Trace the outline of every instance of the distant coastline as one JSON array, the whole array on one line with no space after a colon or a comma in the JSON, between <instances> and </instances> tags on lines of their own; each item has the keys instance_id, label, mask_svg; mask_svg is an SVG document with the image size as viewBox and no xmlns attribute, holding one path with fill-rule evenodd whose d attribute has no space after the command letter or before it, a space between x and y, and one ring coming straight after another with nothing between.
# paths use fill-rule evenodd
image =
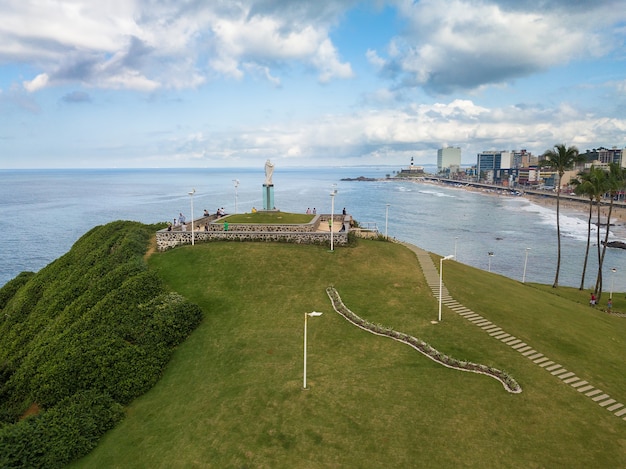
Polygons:
<instances>
[{"instance_id":1,"label":"distant coastline","mask_svg":"<svg viewBox=\"0 0 626 469\"><path fill-rule=\"evenodd\" d=\"M545 207L556 207L557 194L553 191L531 190L520 188L511 188L504 186L448 179L426 174L419 177L397 177L377 178L360 176L353 178L344 178L340 181L360 181L364 182L387 181L399 181L437 185L444 185L451 188L484 193L488 195L503 196L520 196ZM560 193L560 207L577 211L589 215L589 199L569 194ZM626 201L615 201L611 213L611 227L619 227L626 230ZM600 225L606 225L606 217L607 219L610 201L602 201ZM597 214L595 201L592 218L592 224L597 225ZM617 247L625 249L621 246L613 245L609 242L608 247Z\"/></svg>"}]
</instances>

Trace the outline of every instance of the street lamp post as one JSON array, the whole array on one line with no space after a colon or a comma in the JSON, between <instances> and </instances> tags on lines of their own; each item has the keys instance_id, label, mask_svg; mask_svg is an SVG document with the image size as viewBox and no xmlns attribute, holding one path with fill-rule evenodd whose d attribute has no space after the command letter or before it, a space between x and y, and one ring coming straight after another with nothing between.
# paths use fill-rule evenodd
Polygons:
<instances>
[{"instance_id":1,"label":"street lamp post","mask_svg":"<svg viewBox=\"0 0 626 469\"><path fill-rule=\"evenodd\" d=\"M388 202L386 205L385 225L385 239L388 239L388 212L390 204Z\"/></svg>"},{"instance_id":2,"label":"street lamp post","mask_svg":"<svg viewBox=\"0 0 626 469\"><path fill-rule=\"evenodd\" d=\"M443 283L443 261L451 259L455 258L454 257L454 255L447 255L449 256L442 257L440 260L440 266L439 289L439 294L438 317L438 321L441 322L442 306Z\"/></svg>"},{"instance_id":3,"label":"street lamp post","mask_svg":"<svg viewBox=\"0 0 626 469\"><path fill-rule=\"evenodd\" d=\"M194 222L194 215L193 200L193 196L196 191L194 187L188 194L190 195L191 205L191 221L192 241L192 245L196 244L195 243Z\"/></svg>"},{"instance_id":4,"label":"street lamp post","mask_svg":"<svg viewBox=\"0 0 626 469\"><path fill-rule=\"evenodd\" d=\"M334 206L335 196L337 192L336 188L330 193L331 199L331 216L329 224L330 238L330 246L331 244L330 250L333 251L334 249L333 226L334 222Z\"/></svg>"},{"instance_id":5,"label":"street lamp post","mask_svg":"<svg viewBox=\"0 0 626 469\"><path fill-rule=\"evenodd\" d=\"M608 298L612 299L614 284L614 280L615 274L617 270L616 268L612 268L611 271L612 271L611 282L611 286L610 297Z\"/></svg>"},{"instance_id":6,"label":"street lamp post","mask_svg":"<svg viewBox=\"0 0 626 469\"><path fill-rule=\"evenodd\" d=\"M488 252L489 259L488 264L488 271L491 272L491 259L494 255L494 252L490 252L492 251Z\"/></svg>"},{"instance_id":7,"label":"street lamp post","mask_svg":"<svg viewBox=\"0 0 626 469\"><path fill-rule=\"evenodd\" d=\"M528 257L528 253L531 248L529 247L526 248L524 265L523 274L522 283L525 283L526 272Z\"/></svg>"},{"instance_id":8,"label":"street lamp post","mask_svg":"<svg viewBox=\"0 0 626 469\"><path fill-rule=\"evenodd\" d=\"M304 316L304 361L303 384L303 389L307 389L307 378L306 380L307 374L307 327L308 317L317 317L322 315L324 313L314 311L313 312L305 313Z\"/></svg>"},{"instance_id":9,"label":"street lamp post","mask_svg":"<svg viewBox=\"0 0 626 469\"><path fill-rule=\"evenodd\" d=\"M239 213L238 212L238 189L239 181L238 179L234 179L233 182L234 182L235 194L235 214Z\"/></svg>"}]
</instances>

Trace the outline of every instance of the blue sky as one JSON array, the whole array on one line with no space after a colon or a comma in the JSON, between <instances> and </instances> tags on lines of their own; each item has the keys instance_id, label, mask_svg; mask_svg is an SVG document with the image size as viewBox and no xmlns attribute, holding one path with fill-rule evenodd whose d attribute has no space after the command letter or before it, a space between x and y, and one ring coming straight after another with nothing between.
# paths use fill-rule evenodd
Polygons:
<instances>
[{"instance_id":1,"label":"blue sky","mask_svg":"<svg viewBox=\"0 0 626 469\"><path fill-rule=\"evenodd\" d=\"M526 149L538 155L558 142L585 149L626 145L626 1L514 0L389 0L214 0L113 0L105 3L85 0L0 0L0 168L217 167L260 166L268 159L280 166L373 165L406 166L412 156L417 164L435 164L437 149L448 145L461 147L463 164L475 163L477 151Z\"/></svg>"}]
</instances>

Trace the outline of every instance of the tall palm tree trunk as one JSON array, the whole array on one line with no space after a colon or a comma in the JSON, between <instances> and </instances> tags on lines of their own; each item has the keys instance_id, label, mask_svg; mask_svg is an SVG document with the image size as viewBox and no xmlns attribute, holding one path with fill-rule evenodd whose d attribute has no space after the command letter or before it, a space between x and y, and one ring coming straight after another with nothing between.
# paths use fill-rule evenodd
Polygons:
<instances>
[{"instance_id":1,"label":"tall palm tree trunk","mask_svg":"<svg viewBox=\"0 0 626 469\"><path fill-rule=\"evenodd\" d=\"M590 198L589 205L588 226L587 241L584 262L579 290L584 290L584 286L586 273L586 267L587 269L589 251L590 247L591 225L592 216L593 212L593 198Z\"/></svg>"},{"instance_id":2,"label":"tall palm tree trunk","mask_svg":"<svg viewBox=\"0 0 626 469\"><path fill-rule=\"evenodd\" d=\"M562 174L559 172L559 177L557 189L557 204L556 209L557 231L557 263L555 277L553 285L553 288L557 288L558 286L560 268L561 260L561 245L560 222L560 186Z\"/></svg>"},{"instance_id":3,"label":"tall palm tree trunk","mask_svg":"<svg viewBox=\"0 0 626 469\"><path fill-rule=\"evenodd\" d=\"M609 210L607 215L606 224L605 235L599 265L599 287L597 287L601 293L603 284L603 277L602 272L605 255L608 241L610 222L612 214L613 202L613 194L611 194L611 200L609 206ZM598 295L598 299L600 299L600 295Z\"/></svg>"},{"instance_id":4,"label":"tall palm tree trunk","mask_svg":"<svg viewBox=\"0 0 626 469\"><path fill-rule=\"evenodd\" d=\"M600 233L601 223L601 206L600 201L598 201L597 208L597 247L598 265L598 269L595 286L594 293L597 298L598 303L601 295L602 281L602 277L601 260L602 254Z\"/></svg>"}]
</instances>

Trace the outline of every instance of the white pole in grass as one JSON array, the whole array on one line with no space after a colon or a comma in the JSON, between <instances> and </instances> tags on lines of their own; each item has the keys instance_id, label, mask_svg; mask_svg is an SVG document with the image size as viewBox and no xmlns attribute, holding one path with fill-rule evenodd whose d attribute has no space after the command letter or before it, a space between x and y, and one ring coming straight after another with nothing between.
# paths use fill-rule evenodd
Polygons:
<instances>
[{"instance_id":1,"label":"white pole in grass","mask_svg":"<svg viewBox=\"0 0 626 469\"><path fill-rule=\"evenodd\" d=\"M526 273L527 264L528 258L528 253L530 249L532 248L528 247L526 249L524 265L523 274L522 283L525 283Z\"/></svg>"},{"instance_id":2,"label":"white pole in grass","mask_svg":"<svg viewBox=\"0 0 626 469\"><path fill-rule=\"evenodd\" d=\"M610 297L608 298L612 299L614 284L614 280L615 274L617 270L616 268L612 268L611 271L612 271L611 282L611 286Z\"/></svg>"},{"instance_id":3,"label":"white pole in grass","mask_svg":"<svg viewBox=\"0 0 626 469\"><path fill-rule=\"evenodd\" d=\"M390 204L388 202L386 205L385 225L385 239L388 239L388 213Z\"/></svg>"},{"instance_id":4,"label":"white pole in grass","mask_svg":"<svg viewBox=\"0 0 626 469\"><path fill-rule=\"evenodd\" d=\"M335 196L337 192L336 188L330 193L331 199L331 216L329 224L330 234L330 250L333 251L334 249L333 229L334 219L334 206Z\"/></svg>"},{"instance_id":5,"label":"white pole in grass","mask_svg":"<svg viewBox=\"0 0 626 469\"><path fill-rule=\"evenodd\" d=\"M447 255L449 256L442 257L440 260L440 268L439 291L439 300L438 317L438 321L441 322L442 307L443 279L443 261L448 260L454 258L454 255Z\"/></svg>"},{"instance_id":6,"label":"white pole in grass","mask_svg":"<svg viewBox=\"0 0 626 469\"><path fill-rule=\"evenodd\" d=\"M321 312L312 311L314 312L304 313L304 348L303 346L304 353L304 362L303 383L303 389L307 389L307 323L308 317L317 317L322 315Z\"/></svg>"},{"instance_id":7,"label":"white pole in grass","mask_svg":"<svg viewBox=\"0 0 626 469\"><path fill-rule=\"evenodd\" d=\"M188 194L190 195L191 205L191 221L192 241L192 245L196 244L195 243L194 222L194 215L193 200L193 196L196 191L194 187Z\"/></svg>"},{"instance_id":8,"label":"white pole in grass","mask_svg":"<svg viewBox=\"0 0 626 469\"><path fill-rule=\"evenodd\" d=\"M238 212L238 189L239 181L238 179L234 179L233 182L234 182L235 194L235 214L239 213Z\"/></svg>"}]
</instances>

